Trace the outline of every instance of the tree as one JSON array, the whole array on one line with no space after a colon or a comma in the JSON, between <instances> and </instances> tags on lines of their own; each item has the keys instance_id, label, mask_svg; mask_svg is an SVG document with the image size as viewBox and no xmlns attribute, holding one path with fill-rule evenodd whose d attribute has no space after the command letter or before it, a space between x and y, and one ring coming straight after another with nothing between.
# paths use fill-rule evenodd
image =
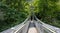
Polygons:
<instances>
[{"instance_id":1,"label":"tree","mask_svg":"<svg viewBox=\"0 0 60 33\"><path fill-rule=\"evenodd\" d=\"M28 14L24 9L24 0L3 0L1 1L0 2L1 2L0 5L1 3L0 7L0 11L1 13L0 14L3 14L1 15L0 16L3 18L0 18L0 31L2 31L16 25L24 21L28 15ZM3 16L4 17L2 17L2 16Z\"/></svg>"},{"instance_id":2,"label":"tree","mask_svg":"<svg viewBox=\"0 0 60 33\"><path fill-rule=\"evenodd\" d=\"M52 25L60 27L58 25L59 23L56 18L58 17L60 19L59 17L60 15L57 13L60 13L57 7L58 7L56 3L60 0L40 0L38 5L39 7L39 13L36 14L38 18L39 18L43 21L47 23ZM57 16L58 14L59 16Z\"/></svg>"}]
</instances>

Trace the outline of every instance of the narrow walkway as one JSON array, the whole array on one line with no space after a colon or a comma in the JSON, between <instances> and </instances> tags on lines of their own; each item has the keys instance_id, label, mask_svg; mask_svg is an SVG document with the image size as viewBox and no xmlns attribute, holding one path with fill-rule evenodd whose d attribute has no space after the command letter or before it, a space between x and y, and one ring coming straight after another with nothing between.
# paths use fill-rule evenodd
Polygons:
<instances>
[{"instance_id":1,"label":"narrow walkway","mask_svg":"<svg viewBox=\"0 0 60 33\"><path fill-rule=\"evenodd\" d=\"M38 33L36 28L35 27L34 23L33 22L32 20L31 23L30 22L28 33Z\"/></svg>"},{"instance_id":2,"label":"narrow walkway","mask_svg":"<svg viewBox=\"0 0 60 33\"><path fill-rule=\"evenodd\" d=\"M28 33L38 33L36 28L35 27L31 27L30 29L29 27Z\"/></svg>"}]
</instances>

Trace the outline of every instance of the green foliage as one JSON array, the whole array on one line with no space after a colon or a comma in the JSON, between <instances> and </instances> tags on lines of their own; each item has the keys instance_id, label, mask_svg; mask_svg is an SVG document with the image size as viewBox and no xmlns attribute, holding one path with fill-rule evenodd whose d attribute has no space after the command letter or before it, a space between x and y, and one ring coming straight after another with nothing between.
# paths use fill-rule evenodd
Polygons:
<instances>
[{"instance_id":1,"label":"green foliage","mask_svg":"<svg viewBox=\"0 0 60 33\"><path fill-rule=\"evenodd\" d=\"M55 26L60 27L60 23L59 25L60 21L60 10L58 5L56 3L60 0L40 0L38 5L39 9L38 8L39 12L36 14L38 18L44 22ZM58 8L57 9L57 7L58 7Z\"/></svg>"},{"instance_id":2,"label":"green foliage","mask_svg":"<svg viewBox=\"0 0 60 33\"><path fill-rule=\"evenodd\" d=\"M19 24L24 21L29 14L27 14L29 13L24 10L24 1L22 0L16 1L18 0L13 1L15 0L2 0L0 4L0 15L1 13L0 18L0 31L7 30L5 29L11 28L11 27L16 25Z\"/></svg>"},{"instance_id":3,"label":"green foliage","mask_svg":"<svg viewBox=\"0 0 60 33\"><path fill-rule=\"evenodd\" d=\"M47 23L54 26L60 27L60 5L57 4L60 4L60 2L57 2L60 0L33 0L33 2L27 2L27 0L0 0L0 31L6 30L7 29L20 23L25 20L28 15L32 13L29 12L31 12L31 8L30 10L31 6L34 8L33 11L39 19L46 23Z\"/></svg>"}]
</instances>

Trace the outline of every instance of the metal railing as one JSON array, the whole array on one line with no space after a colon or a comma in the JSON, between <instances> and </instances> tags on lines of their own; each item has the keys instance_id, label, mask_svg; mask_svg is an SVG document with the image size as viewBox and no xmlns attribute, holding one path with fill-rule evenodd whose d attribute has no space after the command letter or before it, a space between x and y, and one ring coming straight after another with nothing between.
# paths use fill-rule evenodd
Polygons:
<instances>
[{"instance_id":1,"label":"metal railing","mask_svg":"<svg viewBox=\"0 0 60 33\"><path fill-rule=\"evenodd\" d=\"M35 23L38 29L39 28L38 30L40 29L40 33L58 33L56 31L46 26L46 25L44 25L45 23L44 23L41 21L35 16L35 18L36 18L37 22ZM37 23L37 24L36 23ZM43 25L44 25L44 26Z\"/></svg>"},{"instance_id":2,"label":"metal railing","mask_svg":"<svg viewBox=\"0 0 60 33\"><path fill-rule=\"evenodd\" d=\"M21 33L26 33L21 31L23 31L25 30L25 31L28 31L26 30L28 28L28 25L29 25L29 18L30 18L30 15L25 19L25 21L18 26L16 31L14 31L14 33L20 33L21 32ZM23 29L24 29L24 30Z\"/></svg>"},{"instance_id":3,"label":"metal railing","mask_svg":"<svg viewBox=\"0 0 60 33\"><path fill-rule=\"evenodd\" d=\"M41 21L35 16L36 20L35 21L33 20L38 32L39 33L58 33L56 31L46 26L45 23L44 23ZM27 19L24 19L26 20L22 23L16 26L11 28L11 29L16 30L12 33L27 33L29 27L29 23L32 21L29 21L30 17L30 14ZM43 25L44 25L44 26L43 27Z\"/></svg>"},{"instance_id":4,"label":"metal railing","mask_svg":"<svg viewBox=\"0 0 60 33\"><path fill-rule=\"evenodd\" d=\"M13 33L27 33L28 28L29 24L29 22L24 25L18 30Z\"/></svg>"},{"instance_id":5,"label":"metal railing","mask_svg":"<svg viewBox=\"0 0 60 33\"><path fill-rule=\"evenodd\" d=\"M44 26L43 27L44 23L37 18L35 19L38 21L34 22L38 31L38 33L58 33L56 31L52 29L47 27L46 25ZM24 26L15 32L13 33L27 33L28 28L29 24L30 23L26 21L30 18L26 19L23 24L26 24Z\"/></svg>"}]
</instances>

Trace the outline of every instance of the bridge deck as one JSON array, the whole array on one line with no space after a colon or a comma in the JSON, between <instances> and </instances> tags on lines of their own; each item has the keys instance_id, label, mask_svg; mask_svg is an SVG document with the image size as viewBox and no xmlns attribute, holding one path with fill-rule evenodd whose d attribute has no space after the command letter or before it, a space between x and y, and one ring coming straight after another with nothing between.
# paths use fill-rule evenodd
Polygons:
<instances>
[{"instance_id":1,"label":"bridge deck","mask_svg":"<svg viewBox=\"0 0 60 33\"><path fill-rule=\"evenodd\" d=\"M43 23L41 26L40 22L36 21L27 21L24 25L23 23L11 28L2 32L0 32L1 33L24 33L28 32L26 33L42 33L43 31L43 33L47 32L48 33L53 33L51 32L56 33L60 33L60 28L56 29L54 26L50 26L50 25ZM27 27L27 25L28 25L28 26ZM21 28L21 29L20 30L20 28ZM18 32L16 32L16 31L17 31ZM26 31L26 32L25 32L25 31Z\"/></svg>"},{"instance_id":2,"label":"bridge deck","mask_svg":"<svg viewBox=\"0 0 60 33\"><path fill-rule=\"evenodd\" d=\"M28 33L38 33L36 28L35 27L31 27L30 29L29 27Z\"/></svg>"},{"instance_id":3,"label":"bridge deck","mask_svg":"<svg viewBox=\"0 0 60 33\"><path fill-rule=\"evenodd\" d=\"M37 29L34 23L33 22L35 21L31 21L31 24L30 22L28 33L38 33L37 30Z\"/></svg>"}]
</instances>

